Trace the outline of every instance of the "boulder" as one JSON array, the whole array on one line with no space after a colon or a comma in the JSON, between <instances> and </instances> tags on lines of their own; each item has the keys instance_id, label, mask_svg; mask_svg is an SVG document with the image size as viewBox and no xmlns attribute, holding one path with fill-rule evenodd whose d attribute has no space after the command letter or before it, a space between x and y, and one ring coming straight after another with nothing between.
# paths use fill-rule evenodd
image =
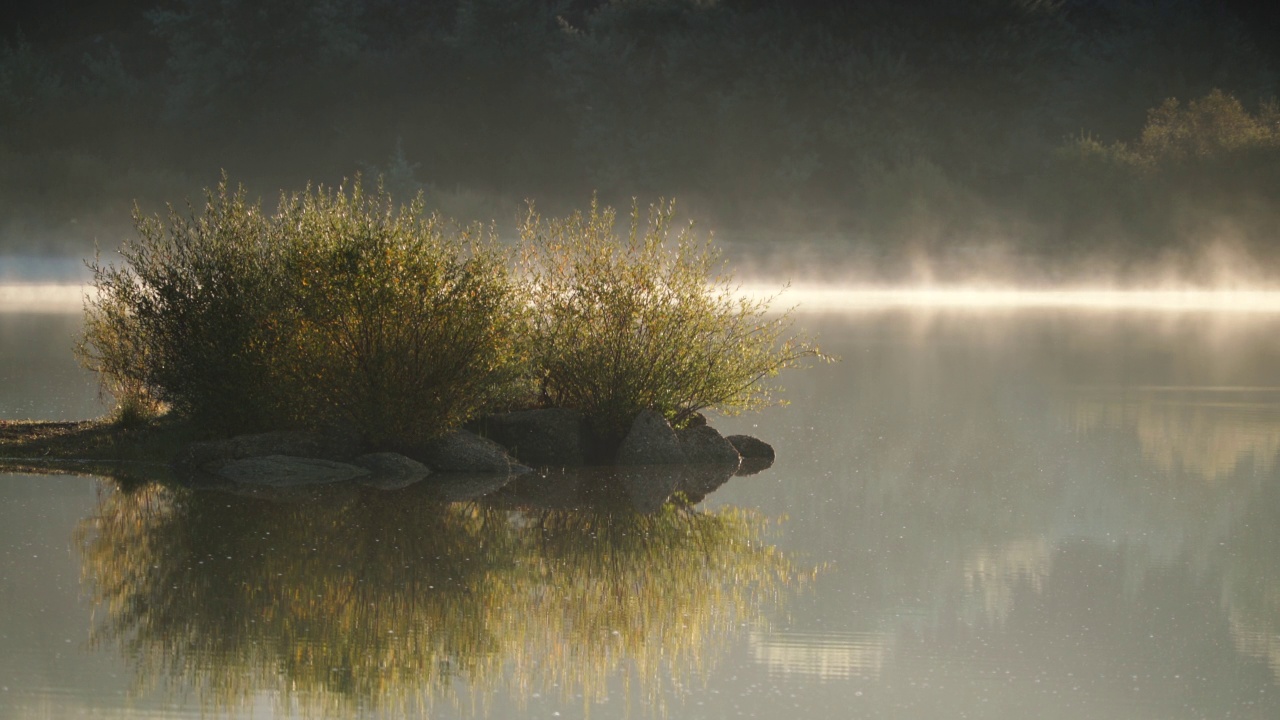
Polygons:
<instances>
[{"instance_id":1,"label":"boulder","mask_svg":"<svg viewBox=\"0 0 1280 720\"><path fill-rule=\"evenodd\" d=\"M275 487L285 487L334 483L369 475L369 471L363 468L329 460L281 455L267 455L233 460L221 466L215 473L221 478L242 484Z\"/></svg>"},{"instance_id":2,"label":"boulder","mask_svg":"<svg viewBox=\"0 0 1280 720\"><path fill-rule=\"evenodd\" d=\"M743 459L735 475L740 477L752 475L770 467L773 463L775 457L773 448L768 444L754 437L745 435L731 435L726 438L738 451Z\"/></svg>"},{"instance_id":3,"label":"boulder","mask_svg":"<svg viewBox=\"0 0 1280 720\"><path fill-rule=\"evenodd\" d=\"M751 459L762 459L772 463L775 458L774 450L770 445L754 437L746 435L732 435L725 438L728 442L732 444L739 454L744 460Z\"/></svg>"},{"instance_id":4,"label":"boulder","mask_svg":"<svg viewBox=\"0 0 1280 720\"><path fill-rule=\"evenodd\" d=\"M371 475L360 480L364 484L388 490L402 488L417 482L428 476L431 471L426 465L398 453L383 452L363 455L352 459L352 464L370 471Z\"/></svg>"},{"instance_id":5,"label":"boulder","mask_svg":"<svg viewBox=\"0 0 1280 720\"><path fill-rule=\"evenodd\" d=\"M736 447L711 426L704 424L686 427L676 432L678 441L688 463L729 467L731 474L740 464L741 458Z\"/></svg>"},{"instance_id":6,"label":"boulder","mask_svg":"<svg viewBox=\"0 0 1280 720\"><path fill-rule=\"evenodd\" d=\"M424 444L417 456L434 471L486 474L515 474L532 471L529 467L516 463L500 444L465 430L458 430Z\"/></svg>"},{"instance_id":7,"label":"boulder","mask_svg":"<svg viewBox=\"0 0 1280 720\"><path fill-rule=\"evenodd\" d=\"M623 466L670 464L681 464L687 461L676 432L662 415L652 410L644 410L635 419L629 432L620 445L617 453L616 464Z\"/></svg>"},{"instance_id":8,"label":"boulder","mask_svg":"<svg viewBox=\"0 0 1280 720\"><path fill-rule=\"evenodd\" d=\"M587 441L582 412L566 408L551 408L505 413L491 416L485 420L484 427L488 437L503 446L520 462L535 467L577 467L585 464Z\"/></svg>"}]
</instances>

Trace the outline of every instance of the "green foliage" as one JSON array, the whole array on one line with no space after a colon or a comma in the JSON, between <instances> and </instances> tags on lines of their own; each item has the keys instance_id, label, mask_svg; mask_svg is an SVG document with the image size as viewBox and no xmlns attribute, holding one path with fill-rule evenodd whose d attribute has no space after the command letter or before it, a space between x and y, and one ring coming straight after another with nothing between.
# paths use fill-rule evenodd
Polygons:
<instances>
[{"instance_id":1,"label":"green foliage","mask_svg":"<svg viewBox=\"0 0 1280 720\"><path fill-rule=\"evenodd\" d=\"M593 198L589 213L545 220L531 209L521 229L526 251L525 266L534 300L532 353L543 394L552 405L582 409L602 442L619 441L639 410L656 409L678 426L704 407L730 413L767 404L769 396L764 380L819 353L807 340L786 337L790 324L789 314L768 315L768 302L737 297L728 277L718 274L718 252L687 228L672 235L673 205L658 203L644 217L633 203L628 234L620 239L615 234L615 212L599 206Z\"/></svg>"},{"instance_id":2,"label":"green foliage","mask_svg":"<svg viewBox=\"0 0 1280 720\"><path fill-rule=\"evenodd\" d=\"M138 237L121 247L122 266L107 265L96 259L91 265L96 293L86 301L86 330L80 347L83 360L103 378L103 385L125 404L149 401L171 405L177 411L218 427L264 428L276 422L278 401L271 380L271 349L279 346L282 327L278 313L285 304L278 273L282 263L273 241L271 223L258 206L249 203L243 191L231 192L225 181L207 195L202 213L185 215L170 207L167 225L158 218L135 215Z\"/></svg>"},{"instance_id":3,"label":"green foliage","mask_svg":"<svg viewBox=\"0 0 1280 720\"><path fill-rule=\"evenodd\" d=\"M1214 86L1250 105L1275 93L1277 66L1264 28L1242 22L1243 14L1203 0L1087 2L1044 0L794 3L777 0L459 0L420 4L391 0L330 0L322 3L172 0L147 12L102 12L82 18L77 31L104 43L15 38L0 55L0 153L32 157L31 167L0 165L0 210L9 235L25 241L36 215L54 236L88 236L66 220L85 220L120 196L158 203L169 190L136 189L126 176L197 176L213 165L235 166L247 180L276 188L387 156L387 139L402 136L406 151L426 169L419 178L399 153L385 169L394 192L421 180L454 199L431 193L434 204L462 213L509 210L485 199L526 197L536 187L539 202L554 207L594 189L611 198L671 191L720 228L743 231L833 234L894 249L923 235L948 243L990 239L992 228L975 215L1001 217L997 235L1038 238L1057 229L1019 225L1028 215L1055 214L1055 187L1028 193L1048 172L1065 185L1087 186L1088 178L1058 177L1053 157L1063 138L1087 131L1105 145L1135 137L1149 109L1170 97L1204 97ZM84 183L61 168L63 158L94 158ZM1166 245L1164 228L1146 227L1138 238L1148 245Z\"/></svg>"},{"instance_id":4,"label":"green foliage","mask_svg":"<svg viewBox=\"0 0 1280 720\"><path fill-rule=\"evenodd\" d=\"M467 421L478 413L508 399L525 373L521 345L525 308L521 296L509 277L504 256L478 226L456 231L438 216L423 217L421 199L396 211L382 188L368 195L357 180L349 192L317 190L283 200L277 222L281 228L292 317L288 318L290 355L277 371L301 416L355 424L374 444L409 445Z\"/></svg>"},{"instance_id":5,"label":"green foliage","mask_svg":"<svg viewBox=\"0 0 1280 720\"><path fill-rule=\"evenodd\" d=\"M1149 111L1147 122L1134 141L1105 144L1088 135L1075 140L1056 151L1048 176L1041 181L1039 206L1055 214L1051 223L1077 248L1105 241L1117 247L1147 244L1144 239L1159 237L1164 247L1195 243L1196 239L1212 238L1220 225L1229 224L1233 233L1248 239L1268 241L1274 217L1268 200L1280 191L1280 111L1274 103L1264 103L1256 113L1249 112L1235 96L1215 89L1204 96L1184 103L1171 97Z\"/></svg>"},{"instance_id":6,"label":"green foliage","mask_svg":"<svg viewBox=\"0 0 1280 720\"><path fill-rule=\"evenodd\" d=\"M1280 110L1274 102L1264 105L1256 116L1248 112L1237 98L1216 89L1202 98L1193 100L1183 105L1175 98L1170 98L1149 112L1147 123L1129 154L1124 146L1116 146L1115 153L1122 159L1149 168L1169 167L1185 163L1204 163L1237 154L1280 150Z\"/></svg>"},{"instance_id":7,"label":"green foliage","mask_svg":"<svg viewBox=\"0 0 1280 720\"><path fill-rule=\"evenodd\" d=\"M1263 104L1257 114L1249 113L1237 98L1216 88L1203 97L1184 103L1170 97L1148 112L1147 121L1135 142L1106 145L1091 137L1082 137L1059 151L1059 159L1067 162L1124 167L1153 174L1171 172L1192 165L1204 167L1215 163L1239 159L1248 155L1280 151L1280 108L1274 101Z\"/></svg>"},{"instance_id":8,"label":"green foliage","mask_svg":"<svg viewBox=\"0 0 1280 720\"><path fill-rule=\"evenodd\" d=\"M454 231L438 217L422 218L420 202L397 210L383 189L368 194L358 180L347 190L316 189L282 198L277 214L269 216L224 182L207 196L202 213L184 216L171 208L167 222L138 216L139 237L122 248L123 266L92 263L97 295L88 299L82 356L124 404L163 403L209 427L238 431L347 422L374 445L408 445L456 425L506 396L522 369L517 344L524 304L508 278L503 256L475 229Z\"/></svg>"},{"instance_id":9,"label":"green foliage","mask_svg":"<svg viewBox=\"0 0 1280 720\"><path fill-rule=\"evenodd\" d=\"M328 64L348 60L367 49L371 42L359 23L365 4L354 0L333 0L318 3L299 0L274 0L270 3L234 0L212 3L189 0L181 1L153 9L147 14L156 35L168 44L168 69L173 77L167 100L171 114L203 109L228 95L226 90L250 79L271 74L281 63Z\"/></svg>"}]
</instances>

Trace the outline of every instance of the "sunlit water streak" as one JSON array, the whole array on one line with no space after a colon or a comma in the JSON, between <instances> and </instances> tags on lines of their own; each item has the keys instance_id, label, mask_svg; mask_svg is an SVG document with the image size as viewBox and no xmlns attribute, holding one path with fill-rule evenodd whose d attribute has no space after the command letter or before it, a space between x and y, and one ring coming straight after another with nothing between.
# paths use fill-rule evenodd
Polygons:
<instances>
[{"instance_id":1,"label":"sunlit water streak","mask_svg":"<svg viewBox=\"0 0 1280 720\"><path fill-rule=\"evenodd\" d=\"M83 285L62 283L0 283L0 313L77 313L82 310L85 293L90 289Z\"/></svg>"},{"instance_id":2,"label":"sunlit water streak","mask_svg":"<svg viewBox=\"0 0 1280 720\"><path fill-rule=\"evenodd\" d=\"M754 298L776 297L775 304L809 312L864 311L905 308L979 310L1068 309L1109 311L1123 310L1174 312L1227 312L1272 313L1280 312L1280 290L1146 289L1112 289L1090 288L1035 289L1011 287L995 288L958 286L946 287L868 287L825 285L798 285L787 288L780 294L777 286L751 284L739 287L742 294Z\"/></svg>"},{"instance_id":3,"label":"sunlit water streak","mask_svg":"<svg viewBox=\"0 0 1280 720\"><path fill-rule=\"evenodd\" d=\"M1280 313L1280 290L1144 289L1110 289L1088 288L1038 289L1009 287L997 288L956 286L948 287L888 287L821 285L793 285L779 293L779 285L743 284L737 289L741 295L752 298L774 298L774 307L794 307L803 312L861 312L903 308L977 310L1072 309L1091 311L1122 311ZM0 312L80 312L89 287L81 284L35 283L0 283Z\"/></svg>"}]
</instances>

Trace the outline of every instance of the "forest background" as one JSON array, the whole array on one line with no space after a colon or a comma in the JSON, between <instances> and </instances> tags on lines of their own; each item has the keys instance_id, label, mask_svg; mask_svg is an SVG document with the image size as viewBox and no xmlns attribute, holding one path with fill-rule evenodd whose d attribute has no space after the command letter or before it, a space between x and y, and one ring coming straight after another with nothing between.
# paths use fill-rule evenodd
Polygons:
<instances>
[{"instance_id":1,"label":"forest background","mask_svg":"<svg viewBox=\"0 0 1280 720\"><path fill-rule=\"evenodd\" d=\"M150 212L216 184L223 171L271 205L278 190L380 173L397 199L424 190L428 206L453 217L515 227L528 199L552 215L583 206L593 192L614 206L676 196L682 213L758 262L870 269L882 278L919 274L922 257L936 268L1035 267L1045 277L1067 277L1104 259L1113 267L1200 266L1229 254L1232 268L1267 268L1280 258L1280 107L1276 105L1280 12L1255 3L1188 0L947 0L796 3L770 0L116 0L91 3L45 0L7 4L0 12L0 253L83 255L129 235L132 204Z\"/></svg>"}]
</instances>

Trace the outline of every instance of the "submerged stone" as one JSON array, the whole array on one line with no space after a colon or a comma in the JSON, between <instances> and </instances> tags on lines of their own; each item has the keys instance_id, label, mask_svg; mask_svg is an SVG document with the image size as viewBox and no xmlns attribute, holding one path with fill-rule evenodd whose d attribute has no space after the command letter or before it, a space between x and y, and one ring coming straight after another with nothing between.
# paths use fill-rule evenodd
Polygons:
<instances>
[{"instance_id":1,"label":"submerged stone","mask_svg":"<svg viewBox=\"0 0 1280 720\"><path fill-rule=\"evenodd\" d=\"M244 458L228 462L216 471L217 476L236 483L277 487L323 484L345 481L369 475L369 470L349 464L329 460L281 455L269 455L258 457Z\"/></svg>"},{"instance_id":2,"label":"submerged stone","mask_svg":"<svg viewBox=\"0 0 1280 720\"><path fill-rule=\"evenodd\" d=\"M418 454L421 460L434 471L445 472L516 474L531 471L531 468L514 461L504 447L493 441L465 430L457 430L426 444Z\"/></svg>"},{"instance_id":3,"label":"submerged stone","mask_svg":"<svg viewBox=\"0 0 1280 720\"><path fill-rule=\"evenodd\" d=\"M220 468L232 461L247 458L277 455L283 456L317 458L329 460L343 460L358 453L359 441L354 437L337 431L324 433L305 431L277 431L272 432L241 435L219 440L189 443L172 461L173 468L183 474L204 472L217 473Z\"/></svg>"},{"instance_id":4,"label":"submerged stone","mask_svg":"<svg viewBox=\"0 0 1280 720\"><path fill-rule=\"evenodd\" d=\"M431 470L424 464L398 453L384 452L363 455L353 459L352 464L370 471L371 475L361 479L362 484L390 490L402 488L420 481L431 474Z\"/></svg>"}]
</instances>

